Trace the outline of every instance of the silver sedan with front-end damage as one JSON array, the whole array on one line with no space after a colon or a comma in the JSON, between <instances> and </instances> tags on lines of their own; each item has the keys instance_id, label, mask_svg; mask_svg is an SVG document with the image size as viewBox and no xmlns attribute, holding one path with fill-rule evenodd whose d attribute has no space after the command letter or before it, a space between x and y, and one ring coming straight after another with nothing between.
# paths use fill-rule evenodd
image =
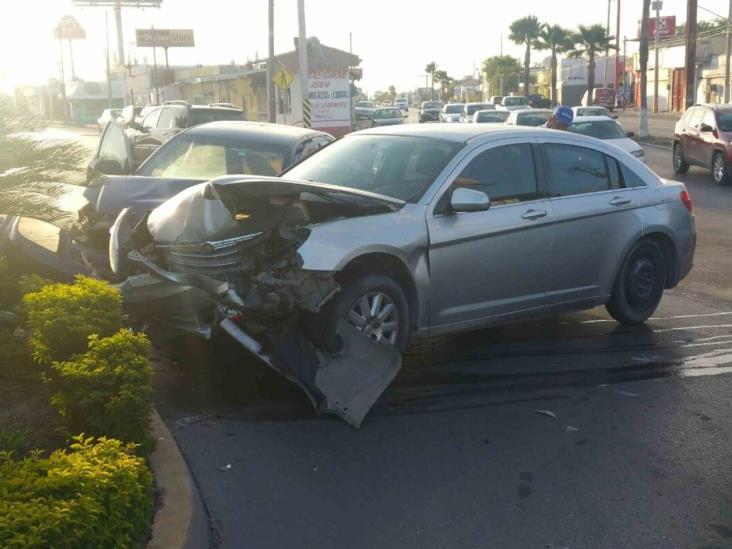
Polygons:
<instances>
[{"instance_id":1,"label":"silver sedan with front-end damage","mask_svg":"<svg viewBox=\"0 0 732 549\"><path fill-rule=\"evenodd\" d=\"M630 324L642 323L656 310L665 289L675 287L692 267L696 238L691 199L683 184L663 180L630 154L596 139L554 130L477 125L394 126L353 133L287 171L281 178L227 177L189 188L153 211L133 227L127 211L116 220L110 242L113 271L128 277L121 287L132 311L206 335L220 327L271 366L301 386L320 410L336 413L356 427L401 367L399 356L409 339L476 329L552 313L605 305L615 320Z\"/></svg>"}]
</instances>

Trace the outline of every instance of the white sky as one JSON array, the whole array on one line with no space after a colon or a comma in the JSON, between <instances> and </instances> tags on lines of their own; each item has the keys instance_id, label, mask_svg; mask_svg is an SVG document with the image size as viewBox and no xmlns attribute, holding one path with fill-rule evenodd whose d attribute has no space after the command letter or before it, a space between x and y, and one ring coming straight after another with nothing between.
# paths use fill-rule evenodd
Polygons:
<instances>
[{"instance_id":1,"label":"white sky","mask_svg":"<svg viewBox=\"0 0 732 549\"><path fill-rule=\"evenodd\" d=\"M429 0L367 0L306 0L308 36L316 36L326 45L349 50L349 32L353 32L353 51L363 59L364 77L362 84L370 93L393 84L400 90L424 85L423 69L430 60L456 78L467 75L487 57L500 53L500 35L504 34L504 53L522 57L523 49L509 42L507 35L511 21L529 14L536 15L543 22L573 27L579 24L606 23L608 0L467 0L450 7L431 7ZM62 15L73 15L87 31L87 40L74 42L74 57L77 76L90 80L104 78L105 8L75 8L70 0L1 0L0 5L0 91L8 91L16 84L39 84L58 74L59 47L52 37L52 30ZM170 64L244 63L249 58L267 56L267 0L164 0L160 9L123 9L125 46L141 63L146 56L152 63L152 50L132 48L135 27L194 28L196 48L170 49ZM293 49L293 38L297 33L297 0L276 0L275 29L277 54ZM641 10L642 0L622 0L621 36L634 37ZM678 24L685 19L686 0L665 0L662 15L676 15ZM700 6L724 15L728 6L728 0L701 0ZM117 52L113 13L109 9L110 40L111 52ZM615 35L615 0L611 0L613 12L611 26ZM712 15L700 9L698 19L711 19Z\"/></svg>"}]
</instances>

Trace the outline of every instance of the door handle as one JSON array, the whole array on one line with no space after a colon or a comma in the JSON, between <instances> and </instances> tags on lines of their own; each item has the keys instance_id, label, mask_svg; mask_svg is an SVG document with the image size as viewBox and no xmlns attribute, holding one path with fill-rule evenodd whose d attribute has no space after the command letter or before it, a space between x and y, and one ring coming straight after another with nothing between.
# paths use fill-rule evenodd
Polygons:
<instances>
[{"instance_id":1,"label":"door handle","mask_svg":"<svg viewBox=\"0 0 732 549\"><path fill-rule=\"evenodd\" d=\"M629 198L619 197L615 197L611 200L610 200L609 204L615 206L619 206L626 205L631 203L631 199Z\"/></svg>"},{"instance_id":2,"label":"door handle","mask_svg":"<svg viewBox=\"0 0 732 549\"><path fill-rule=\"evenodd\" d=\"M535 220L539 218L545 217L547 214L546 210L538 210L530 209L523 213L521 217L528 220Z\"/></svg>"}]
</instances>

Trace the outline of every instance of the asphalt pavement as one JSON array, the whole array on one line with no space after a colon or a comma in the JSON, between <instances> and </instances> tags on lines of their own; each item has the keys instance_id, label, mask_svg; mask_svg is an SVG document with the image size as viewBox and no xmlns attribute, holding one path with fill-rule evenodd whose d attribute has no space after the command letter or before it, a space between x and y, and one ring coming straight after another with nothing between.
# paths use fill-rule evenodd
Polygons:
<instances>
[{"instance_id":1,"label":"asphalt pavement","mask_svg":"<svg viewBox=\"0 0 732 549\"><path fill-rule=\"evenodd\" d=\"M667 292L655 317L642 327L622 327L610 319L603 308L421 342L409 348L401 372L357 432L335 418L315 415L303 394L223 338L209 345L185 339L162 344L173 359L155 365L156 403L193 470L209 514L217 547L337 548L404 547L408 548L501 547L551 548L684 547L732 547L732 405L732 286L727 279L731 268L732 188L716 187L706 172L693 167L683 178L693 198L699 236L695 270L677 289ZM648 147L647 161L661 176L672 178L670 151Z\"/></svg>"}]
</instances>

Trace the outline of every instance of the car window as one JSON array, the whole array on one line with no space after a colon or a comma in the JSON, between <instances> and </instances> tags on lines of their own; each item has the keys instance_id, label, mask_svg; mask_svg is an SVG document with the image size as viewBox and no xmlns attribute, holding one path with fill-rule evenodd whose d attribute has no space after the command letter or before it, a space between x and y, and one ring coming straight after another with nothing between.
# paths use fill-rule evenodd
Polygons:
<instances>
[{"instance_id":1,"label":"car window","mask_svg":"<svg viewBox=\"0 0 732 549\"><path fill-rule=\"evenodd\" d=\"M384 119L401 118L401 111L394 109L381 109L375 111L373 115L373 119Z\"/></svg>"},{"instance_id":2,"label":"car window","mask_svg":"<svg viewBox=\"0 0 732 549\"><path fill-rule=\"evenodd\" d=\"M463 109L463 105L461 104L454 104L450 105L446 105L444 108L444 112L447 114L456 114L461 113Z\"/></svg>"},{"instance_id":3,"label":"car window","mask_svg":"<svg viewBox=\"0 0 732 549\"><path fill-rule=\"evenodd\" d=\"M625 188L640 188L648 186L643 179L636 173L631 169L621 162L619 162L621 169Z\"/></svg>"},{"instance_id":4,"label":"car window","mask_svg":"<svg viewBox=\"0 0 732 549\"><path fill-rule=\"evenodd\" d=\"M99 150L98 157L101 160L118 162L123 167L127 159L126 138L123 130L118 125L110 124L105 132L101 141Z\"/></svg>"},{"instance_id":5,"label":"car window","mask_svg":"<svg viewBox=\"0 0 732 549\"><path fill-rule=\"evenodd\" d=\"M574 121L572 125L569 129L570 132L591 136L600 139L614 139L627 138L627 136L618 123L613 120L607 120L605 121L590 121L586 122L580 121Z\"/></svg>"},{"instance_id":6,"label":"car window","mask_svg":"<svg viewBox=\"0 0 732 549\"><path fill-rule=\"evenodd\" d=\"M173 127L174 115L174 110L169 108L165 109L161 109L161 112L157 122L156 127L160 129L168 129Z\"/></svg>"},{"instance_id":7,"label":"car window","mask_svg":"<svg viewBox=\"0 0 732 549\"><path fill-rule=\"evenodd\" d=\"M613 161L600 152L590 149L571 145L557 144L545 144L544 149L548 165L547 176L548 193L552 197L560 197L606 191L618 187L620 182L612 180L608 161Z\"/></svg>"},{"instance_id":8,"label":"car window","mask_svg":"<svg viewBox=\"0 0 732 549\"><path fill-rule=\"evenodd\" d=\"M508 113L504 111L493 111L489 112L479 112L477 115L477 122L504 122L508 117Z\"/></svg>"},{"instance_id":9,"label":"car window","mask_svg":"<svg viewBox=\"0 0 732 549\"><path fill-rule=\"evenodd\" d=\"M536 199L538 195L537 182L531 146L527 144L513 144L486 150L477 155L462 171L453 183L453 187L463 187L482 191L490 197L492 204L496 205L507 204Z\"/></svg>"},{"instance_id":10,"label":"car window","mask_svg":"<svg viewBox=\"0 0 732 549\"><path fill-rule=\"evenodd\" d=\"M142 121L142 126L145 128L152 128L156 127L159 118L161 114L161 109L156 109L147 114Z\"/></svg>"},{"instance_id":11,"label":"car window","mask_svg":"<svg viewBox=\"0 0 732 549\"><path fill-rule=\"evenodd\" d=\"M696 108L692 114L688 123L691 127L697 128L700 126L704 115L704 109Z\"/></svg>"},{"instance_id":12,"label":"car window","mask_svg":"<svg viewBox=\"0 0 732 549\"><path fill-rule=\"evenodd\" d=\"M686 112L682 118L682 122L683 121L688 124L690 121L696 109L692 108L691 108L686 111Z\"/></svg>"},{"instance_id":13,"label":"car window","mask_svg":"<svg viewBox=\"0 0 732 549\"><path fill-rule=\"evenodd\" d=\"M542 125L546 123L551 115L551 113L530 113L522 113L517 116L517 125L526 126L537 127Z\"/></svg>"},{"instance_id":14,"label":"car window","mask_svg":"<svg viewBox=\"0 0 732 549\"><path fill-rule=\"evenodd\" d=\"M706 111L703 117L702 124L704 124L710 126L711 128L716 129L717 125L715 116L714 112L710 110L706 110Z\"/></svg>"},{"instance_id":15,"label":"car window","mask_svg":"<svg viewBox=\"0 0 732 549\"><path fill-rule=\"evenodd\" d=\"M718 112L718 119L719 129L723 132L732 132L732 112Z\"/></svg>"}]
</instances>

